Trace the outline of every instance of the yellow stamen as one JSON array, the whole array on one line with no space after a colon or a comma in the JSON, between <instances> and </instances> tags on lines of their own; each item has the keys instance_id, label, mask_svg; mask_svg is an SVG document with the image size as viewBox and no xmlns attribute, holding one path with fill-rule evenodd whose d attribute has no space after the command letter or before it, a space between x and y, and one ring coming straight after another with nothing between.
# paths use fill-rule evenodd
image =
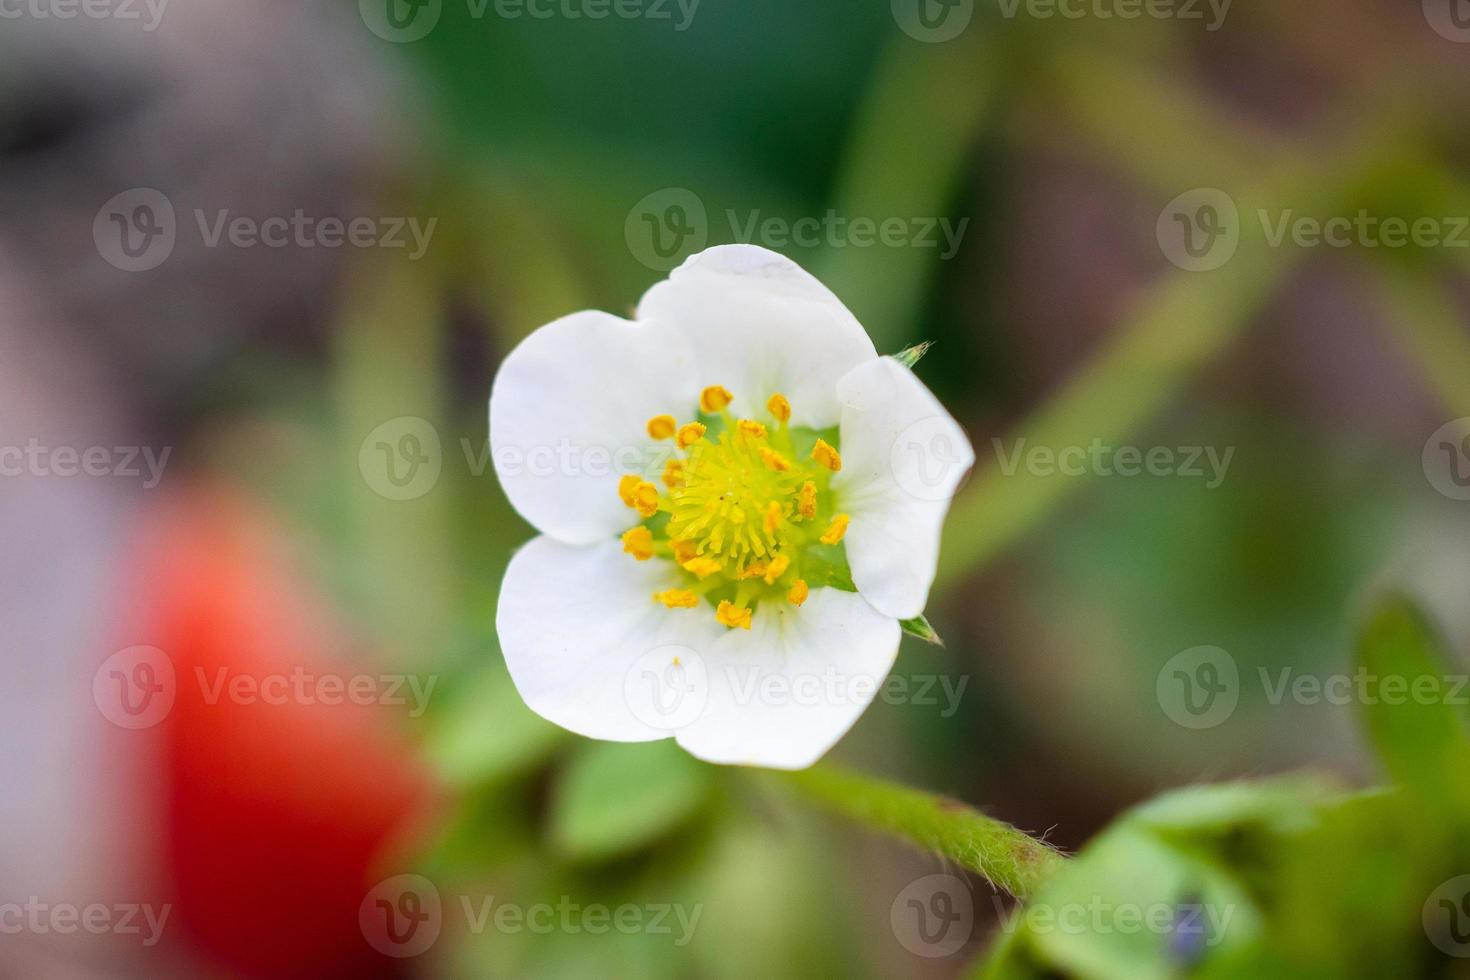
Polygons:
<instances>
[{"instance_id":1,"label":"yellow stamen","mask_svg":"<svg viewBox=\"0 0 1470 980\"><path fill-rule=\"evenodd\" d=\"M779 393L774 393L767 402L767 409L776 420L782 423L788 422L791 415L791 406L785 396Z\"/></svg>"},{"instance_id":2,"label":"yellow stamen","mask_svg":"<svg viewBox=\"0 0 1470 980\"><path fill-rule=\"evenodd\" d=\"M738 607L727 600L722 600L717 609L716 618L722 624L730 628L741 628L747 630L751 630L751 609Z\"/></svg>"},{"instance_id":3,"label":"yellow stamen","mask_svg":"<svg viewBox=\"0 0 1470 980\"><path fill-rule=\"evenodd\" d=\"M835 472L841 470L842 466L841 458L837 450L823 440L818 439L812 451L812 459L828 469Z\"/></svg>"},{"instance_id":4,"label":"yellow stamen","mask_svg":"<svg viewBox=\"0 0 1470 980\"><path fill-rule=\"evenodd\" d=\"M746 419L742 419L737 422L737 430L748 438L758 440L763 440L767 438L768 434L767 428L762 424L753 420Z\"/></svg>"},{"instance_id":5,"label":"yellow stamen","mask_svg":"<svg viewBox=\"0 0 1470 980\"><path fill-rule=\"evenodd\" d=\"M679 448L687 448L702 439L706 431L706 426L697 422L690 422L681 427L677 432L676 441Z\"/></svg>"},{"instance_id":6,"label":"yellow stamen","mask_svg":"<svg viewBox=\"0 0 1470 980\"><path fill-rule=\"evenodd\" d=\"M814 482L808 481L801 487L797 497L797 505L798 513L804 518L812 518L816 512L816 486Z\"/></svg>"},{"instance_id":7,"label":"yellow stamen","mask_svg":"<svg viewBox=\"0 0 1470 980\"><path fill-rule=\"evenodd\" d=\"M768 563L764 561L757 561L749 564L739 576L741 579L760 578L767 574Z\"/></svg>"},{"instance_id":8,"label":"yellow stamen","mask_svg":"<svg viewBox=\"0 0 1470 980\"><path fill-rule=\"evenodd\" d=\"M791 464L786 458L779 453L767 447L762 446L757 449L763 464L773 472L785 472L790 470Z\"/></svg>"},{"instance_id":9,"label":"yellow stamen","mask_svg":"<svg viewBox=\"0 0 1470 980\"><path fill-rule=\"evenodd\" d=\"M633 495L633 505L640 515L646 518L654 515L658 510L659 503L658 498L658 489L654 484L644 481L640 481Z\"/></svg>"},{"instance_id":10,"label":"yellow stamen","mask_svg":"<svg viewBox=\"0 0 1470 980\"><path fill-rule=\"evenodd\" d=\"M626 553L633 555L637 561L646 561L653 557L653 538L650 529L641 525L627 531L622 535L623 549Z\"/></svg>"},{"instance_id":11,"label":"yellow stamen","mask_svg":"<svg viewBox=\"0 0 1470 980\"><path fill-rule=\"evenodd\" d=\"M774 557L764 575L764 580L767 585L773 585L790 566L790 558L784 554Z\"/></svg>"},{"instance_id":12,"label":"yellow stamen","mask_svg":"<svg viewBox=\"0 0 1470 980\"><path fill-rule=\"evenodd\" d=\"M664 440L673 436L677 428L677 422L673 415L664 414L648 419L647 430L650 437L656 440Z\"/></svg>"},{"instance_id":13,"label":"yellow stamen","mask_svg":"<svg viewBox=\"0 0 1470 980\"><path fill-rule=\"evenodd\" d=\"M786 598L793 604L799 606L805 602L809 594L809 588L806 580L798 579L792 586L788 592Z\"/></svg>"},{"instance_id":14,"label":"yellow stamen","mask_svg":"<svg viewBox=\"0 0 1470 980\"><path fill-rule=\"evenodd\" d=\"M767 509L764 520L764 526L768 532L772 532L776 531L780 524L783 514L783 510L779 501L771 501Z\"/></svg>"},{"instance_id":15,"label":"yellow stamen","mask_svg":"<svg viewBox=\"0 0 1470 980\"><path fill-rule=\"evenodd\" d=\"M691 590L683 589L670 589L654 594L654 599L670 609L677 608L696 608L699 603L699 596Z\"/></svg>"},{"instance_id":16,"label":"yellow stamen","mask_svg":"<svg viewBox=\"0 0 1470 980\"><path fill-rule=\"evenodd\" d=\"M721 570L723 566L720 561L707 557L696 557L684 563L681 566L701 579Z\"/></svg>"},{"instance_id":17,"label":"yellow stamen","mask_svg":"<svg viewBox=\"0 0 1470 980\"><path fill-rule=\"evenodd\" d=\"M734 396L729 390L718 384L704 388L700 396L700 408L707 414L715 414L721 411L733 401Z\"/></svg>"},{"instance_id":18,"label":"yellow stamen","mask_svg":"<svg viewBox=\"0 0 1470 980\"><path fill-rule=\"evenodd\" d=\"M684 464L681 460L669 459L666 464L661 478L666 487L673 489L684 485Z\"/></svg>"},{"instance_id":19,"label":"yellow stamen","mask_svg":"<svg viewBox=\"0 0 1470 980\"><path fill-rule=\"evenodd\" d=\"M643 481L637 475L625 475L620 480L618 487L618 493L625 505L631 508L636 506L635 499L635 492Z\"/></svg>"},{"instance_id":20,"label":"yellow stamen","mask_svg":"<svg viewBox=\"0 0 1470 980\"><path fill-rule=\"evenodd\" d=\"M831 522L819 539L823 544L835 545L843 539L850 521L850 515L840 513L835 515Z\"/></svg>"},{"instance_id":21,"label":"yellow stamen","mask_svg":"<svg viewBox=\"0 0 1470 980\"><path fill-rule=\"evenodd\" d=\"M694 542L683 540L677 540L671 543L676 562L682 566L694 559L697 555L697 547Z\"/></svg>"}]
</instances>

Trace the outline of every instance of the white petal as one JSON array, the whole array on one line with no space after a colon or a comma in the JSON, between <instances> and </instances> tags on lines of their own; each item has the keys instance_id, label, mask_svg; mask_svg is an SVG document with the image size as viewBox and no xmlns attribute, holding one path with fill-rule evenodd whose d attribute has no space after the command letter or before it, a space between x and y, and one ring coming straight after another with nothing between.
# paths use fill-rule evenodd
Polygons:
<instances>
[{"instance_id":1,"label":"white petal","mask_svg":"<svg viewBox=\"0 0 1470 980\"><path fill-rule=\"evenodd\" d=\"M699 391L689 349L677 332L660 324L636 324L603 312L583 311L552 322L533 332L504 359L492 388L489 406L489 438L496 472L511 503L537 529L569 544L590 544L637 524L638 516L624 505L616 492L620 476L633 471L656 477L671 443L655 443L645 429L652 416L669 413L683 420L692 419Z\"/></svg>"},{"instance_id":2,"label":"white petal","mask_svg":"<svg viewBox=\"0 0 1470 980\"><path fill-rule=\"evenodd\" d=\"M709 688L708 703L697 719L676 733L677 742L692 754L709 762L798 769L812 765L849 730L876 694L891 669L902 636L897 621L877 613L859 594L826 588L814 590L803 607L765 602L755 613L751 630L729 630L711 646L705 658Z\"/></svg>"},{"instance_id":3,"label":"white petal","mask_svg":"<svg viewBox=\"0 0 1470 980\"><path fill-rule=\"evenodd\" d=\"M873 343L857 320L827 288L786 257L754 245L715 246L691 257L643 296L638 308L638 319L678 324L694 346L702 386L722 384L735 394L734 413L761 413L770 395L779 391L792 402L793 424L821 429L837 423L841 412L835 396L835 382L852 368L877 356Z\"/></svg>"},{"instance_id":4,"label":"white petal","mask_svg":"<svg viewBox=\"0 0 1470 980\"><path fill-rule=\"evenodd\" d=\"M614 541L583 548L571 547L541 535L514 555L506 572L497 609L497 630L510 674L525 703L539 715L567 729L589 737L618 741L646 741L670 736L671 731L628 700L628 685L639 678L640 665L662 648L708 649L724 631L709 608L669 610L653 600L653 593L675 585L678 573L670 561L637 562Z\"/></svg>"},{"instance_id":5,"label":"white petal","mask_svg":"<svg viewBox=\"0 0 1470 980\"><path fill-rule=\"evenodd\" d=\"M956 488L974 462L974 451L960 426L910 370L887 356L856 368L838 382L837 391L842 404L841 447L843 470L832 480L839 508L852 516L845 540L853 580L860 593L881 612L903 620L922 614L936 570L943 521Z\"/></svg>"}]
</instances>

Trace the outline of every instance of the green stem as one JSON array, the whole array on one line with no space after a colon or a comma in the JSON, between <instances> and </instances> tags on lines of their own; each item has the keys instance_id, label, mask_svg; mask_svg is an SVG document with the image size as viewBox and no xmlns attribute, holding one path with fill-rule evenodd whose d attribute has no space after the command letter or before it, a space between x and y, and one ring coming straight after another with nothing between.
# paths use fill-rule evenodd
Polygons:
<instances>
[{"instance_id":1,"label":"green stem","mask_svg":"<svg viewBox=\"0 0 1470 980\"><path fill-rule=\"evenodd\" d=\"M957 801L830 766L821 766L807 770L776 774L776 778L811 802L876 832L900 837L923 849L935 851L989 880L992 884L1021 899L1029 896L1064 863L1065 857L1048 844Z\"/></svg>"}]
</instances>

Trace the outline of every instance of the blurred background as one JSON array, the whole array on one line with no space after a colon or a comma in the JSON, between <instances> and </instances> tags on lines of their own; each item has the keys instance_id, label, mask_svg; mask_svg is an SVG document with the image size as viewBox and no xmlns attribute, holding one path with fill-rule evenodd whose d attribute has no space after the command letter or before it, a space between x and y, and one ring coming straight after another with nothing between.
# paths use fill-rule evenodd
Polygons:
<instances>
[{"instance_id":1,"label":"blurred background","mask_svg":"<svg viewBox=\"0 0 1470 980\"><path fill-rule=\"evenodd\" d=\"M486 448L486 396L499 359L537 325L579 308L627 313L645 289L704 245L747 240L785 253L831 286L888 352L935 340L917 372L969 431L980 461L953 508L929 616L947 647L906 639L896 669L906 693L878 700L834 753L834 760L962 800L1072 850L1129 806L1175 785L1312 768L1358 786L1377 778L1346 701L1280 693L1279 679L1348 673L1355 619L1368 592L1392 583L1427 605L1462 658L1470 644L1470 140L1470 6L1459 0L1264 3L993 0L779 3L774 0L236 0L31 0L0 8L0 601L7 683L0 684L0 970L25 977L202 976L958 976L991 945L1009 901L972 879L973 927L939 947L897 924L903 891L944 863L824 818L758 774L697 764L669 744L599 745L559 731L525 710L506 676L493 631L497 589L509 555L532 534L500 494ZM1168 679L1208 661L1229 707L1202 719Z\"/></svg>"}]
</instances>

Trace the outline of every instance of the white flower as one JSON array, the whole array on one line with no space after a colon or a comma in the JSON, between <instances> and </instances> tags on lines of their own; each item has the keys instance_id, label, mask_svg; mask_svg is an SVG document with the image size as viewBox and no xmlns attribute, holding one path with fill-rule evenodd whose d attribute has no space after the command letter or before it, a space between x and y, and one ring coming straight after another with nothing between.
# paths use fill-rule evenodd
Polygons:
<instances>
[{"instance_id":1,"label":"white flower","mask_svg":"<svg viewBox=\"0 0 1470 980\"><path fill-rule=\"evenodd\" d=\"M921 615L936 569L941 527L951 496L975 456L962 430L907 367L878 353L861 325L830 291L792 262L760 247L731 244L698 253L645 294L632 321L597 311L578 312L539 328L504 359L490 397L490 440L496 471L513 506L542 533L512 557L500 595L497 626L509 672L528 706L555 724L593 738L632 742L673 736L689 753L712 762L800 769L818 760L855 722L891 669L901 636L900 621Z\"/></svg>"}]
</instances>

